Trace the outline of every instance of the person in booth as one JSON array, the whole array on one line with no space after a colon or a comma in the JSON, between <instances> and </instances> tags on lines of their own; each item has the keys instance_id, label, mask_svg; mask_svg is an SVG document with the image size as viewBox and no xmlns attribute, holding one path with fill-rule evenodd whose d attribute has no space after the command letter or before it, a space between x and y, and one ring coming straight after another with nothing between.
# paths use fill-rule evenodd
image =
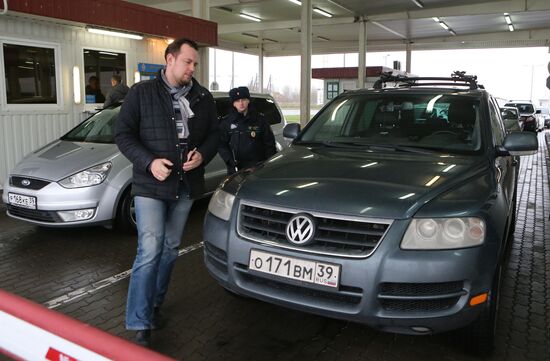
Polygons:
<instances>
[{"instance_id":1,"label":"person in booth","mask_svg":"<svg viewBox=\"0 0 550 361\"><path fill-rule=\"evenodd\" d=\"M242 169L256 165L258 163L267 159L276 153L276 148L274 135L268 122L263 114L255 110L253 106L250 106L250 94L248 88L243 86L229 90L229 96L232 107L231 111L222 120L220 126L220 143L218 151L227 166L228 176Z\"/></svg>"}]
</instances>

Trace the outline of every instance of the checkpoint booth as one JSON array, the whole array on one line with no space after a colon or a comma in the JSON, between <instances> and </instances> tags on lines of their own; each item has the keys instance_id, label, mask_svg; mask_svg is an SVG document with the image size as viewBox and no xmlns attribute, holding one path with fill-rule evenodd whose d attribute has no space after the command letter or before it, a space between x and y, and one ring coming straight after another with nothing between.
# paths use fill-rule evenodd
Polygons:
<instances>
[{"instance_id":1,"label":"checkpoint booth","mask_svg":"<svg viewBox=\"0 0 550 361\"><path fill-rule=\"evenodd\" d=\"M327 102L341 93L349 90L353 90L358 88L357 80L358 76L358 67L335 67L331 68L312 68L312 78L317 79L322 79L324 84L323 89L323 103ZM375 81L379 78L381 73L390 71L395 75L410 75L407 72L383 66L366 66L366 72L365 87L369 88L373 86Z\"/></svg>"}]
</instances>

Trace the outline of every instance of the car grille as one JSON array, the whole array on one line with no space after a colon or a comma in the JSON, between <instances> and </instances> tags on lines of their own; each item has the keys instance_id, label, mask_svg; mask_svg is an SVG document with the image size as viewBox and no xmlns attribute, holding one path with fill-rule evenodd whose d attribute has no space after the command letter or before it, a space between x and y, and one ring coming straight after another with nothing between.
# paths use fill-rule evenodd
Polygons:
<instances>
[{"instance_id":1,"label":"car grille","mask_svg":"<svg viewBox=\"0 0 550 361\"><path fill-rule=\"evenodd\" d=\"M31 220L44 222L48 222L53 223L62 222L62 219L53 211L49 211L28 209L20 207L16 207L12 205L7 205L8 214L18 217Z\"/></svg>"},{"instance_id":2,"label":"car grille","mask_svg":"<svg viewBox=\"0 0 550 361\"><path fill-rule=\"evenodd\" d=\"M240 207L238 232L241 236L256 242L274 244L280 247L299 250L304 252L355 257L364 257L369 255L374 251L390 225L392 221L380 220L370 221L369 219L361 220L357 218L347 219L333 215L309 212L315 219L317 224L314 240L306 245L294 245L287 240L286 233L286 226L291 217L300 212L293 210L260 205L243 202Z\"/></svg>"},{"instance_id":3,"label":"car grille","mask_svg":"<svg viewBox=\"0 0 550 361\"><path fill-rule=\"evenodd\" d=\"M34 190L38 190L41 189L51 183L50 181L47 181L34 178L23 177L15 176L11 176L9 179L9 184L14 187ZM26 182L30 183L29 184L25 185Z\"/></svg>"},{"instance_id":4,"label":"car grille","mask_svg":"<svg viewBox=\"0 0 550 361\"><path fill-rule=\"evenodd\" d=\"M457 281L453 282L433 283L380 283L378 299L383 309L387 311L400 312L433 312L446 310L454 306L459 300L461 296L467 294L462 281Z\"/></svg>"}]
</instances>

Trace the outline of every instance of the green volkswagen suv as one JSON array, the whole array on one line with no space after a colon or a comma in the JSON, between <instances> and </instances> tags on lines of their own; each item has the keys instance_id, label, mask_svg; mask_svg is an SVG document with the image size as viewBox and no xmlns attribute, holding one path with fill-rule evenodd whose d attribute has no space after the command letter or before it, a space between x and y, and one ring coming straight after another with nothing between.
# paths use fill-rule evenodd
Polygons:
<instances>
[{"instance_id":1,"label":"green volkswagen suv","mask_svg":"<svg viewBox=\"0 0 550 361\"><path fill-rule=\"evenodd\" d=\"M210 274L225 288L231 292L302 311L360 323L388 332L423 335L464 328L464 343L474 353L487 354L493 350L501 278L508 241L512 237L515 221L518 156L534 154L538 148L536 134L516 132L507 135L496 100L477 82L476 77L457 72L448 78L410 78L385 74L372 89L346 92L333 99L301 130L298 124L288 124L283 131L286 138L294 138L291 146L255 168L244 170L226 179L211 198L204 226L204 259Z\"/></svg>"}]
</instances>

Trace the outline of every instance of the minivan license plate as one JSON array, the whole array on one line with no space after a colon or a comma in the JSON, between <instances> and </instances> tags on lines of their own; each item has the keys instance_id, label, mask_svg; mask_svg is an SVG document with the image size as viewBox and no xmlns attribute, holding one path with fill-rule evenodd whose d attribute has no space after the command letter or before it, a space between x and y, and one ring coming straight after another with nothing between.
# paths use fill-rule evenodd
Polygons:
<instances>
[{"instance_id":1,"label":"minivan license plate","mask_svg":"<svg viewBox=\"0 0 550 361\"><path fill-rule=\"evenodd\" d=\"M20 207L31 209L36 209L36 197L31 196L27 196L13 193L8 193L8 198L9 204Z\"/></svg>"},{"instance_id":2,"label":"minivan license plate","mask_svg":"<svg viewBox=\"0 0 550 361\"><path fill-rule=\"evenodd\" d=\"M316 284L333 288L337 288L339 281L340 265L313 261L279 255L252 249L250 253L249 265L249 269L252 270L282 277L306 282Z\"/></svg>"}]
</instances>

